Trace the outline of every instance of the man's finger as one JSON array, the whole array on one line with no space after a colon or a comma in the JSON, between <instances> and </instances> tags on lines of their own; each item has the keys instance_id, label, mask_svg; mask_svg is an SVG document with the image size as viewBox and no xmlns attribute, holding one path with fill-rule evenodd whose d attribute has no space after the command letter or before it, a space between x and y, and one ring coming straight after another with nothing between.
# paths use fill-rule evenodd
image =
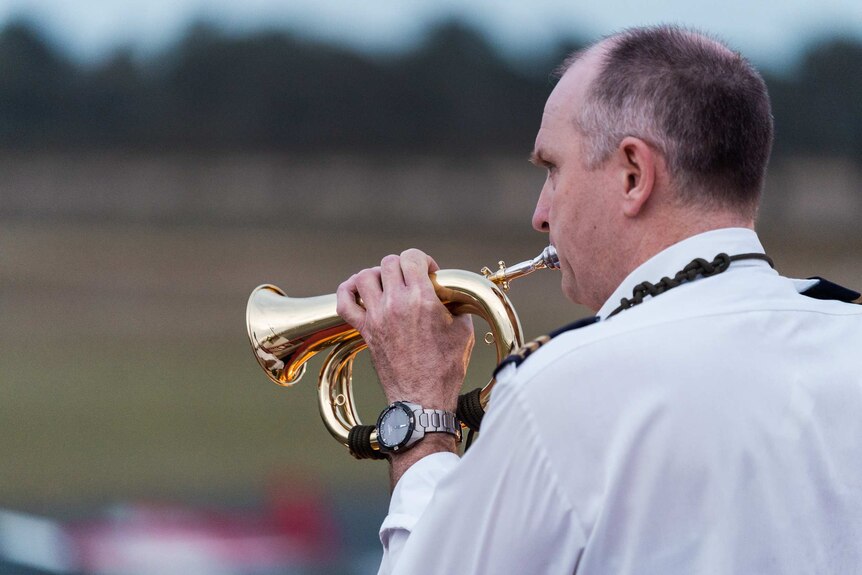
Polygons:
<instances>
[{"instance_id":1,"label":"man's finger","mask_svg":"<svg viewBox=\"0 0 862 575\"><path fill-rule=\"evenodd\" d=\"M431 284L428 274L438 271L439 267L433 259L422 251L415 249L410 249L402 252L400 260L401 262L401 268L406 286L417 285L421 287L430 288Z\"/></svg>"},{"instance_id":2,"label":"man's finger","mask_svg":"<svg viewBox=\"0 0 862 575\"><path fill-rule=\"evenodd\" d=\"M381 283L384 291L388 291L406 286L401 266L400 258L395 255L387 255L381 262Z\"/></svg>"},{"instance_id":3,"label":"man's finger","mask_svg":"<svg viewBox=\"0 0 862 575\"><path fill-rule=\"evenodd\" d=\"M337 312L345 321L356 329L360 329L364 326L366 311L358 301L358 293L356 289L356 275L341 284L336 291Z\"/></svg>"},{"instance_id":4,"label":"man's finger","mask_svg":"<svg viewBox=\"0 0 862 575\"><path fill-rule=\"evenodd\" d=\"M363 270L355 275L355 280L356 292L364 303L366 309L370 306L374 306L381 300L383 293L383 289L381 277L381 269L378 267Z\"/></svg>"}]
</instances>

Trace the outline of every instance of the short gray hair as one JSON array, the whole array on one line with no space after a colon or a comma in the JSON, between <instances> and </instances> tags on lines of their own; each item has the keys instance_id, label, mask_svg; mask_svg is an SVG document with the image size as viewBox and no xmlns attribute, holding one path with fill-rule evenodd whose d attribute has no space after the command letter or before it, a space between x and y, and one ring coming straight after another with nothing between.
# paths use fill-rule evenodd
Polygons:
<instances>
[{"instance_id":1,"label":"short gray hair","mask_svg":"<svg viewBox=\"0 0 862 575\"><path fill-rule=\"evenodd\" d=\"M753 216L756 212L762 190L773 137L773 124L766 86L761 76L746 59L717 41L702 34L672 25L629 29L606 39L588 50L601 50L601 69L590 87L585 103L574 123L588 140L587 165L594 167L607 159L627 135L641 138L664 154L679 200L710 206L735 208ZM563 63L563 72L585 53L580 51Z\"/></svg>"}]
</instances>

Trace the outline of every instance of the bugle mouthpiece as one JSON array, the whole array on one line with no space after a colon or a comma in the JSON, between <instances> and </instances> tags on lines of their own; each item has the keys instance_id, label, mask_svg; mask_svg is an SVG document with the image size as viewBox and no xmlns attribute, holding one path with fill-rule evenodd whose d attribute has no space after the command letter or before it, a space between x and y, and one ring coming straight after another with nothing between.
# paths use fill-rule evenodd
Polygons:
<instances>
[{"instance_id":1,"label":"bugle mouthpiece","mask_svg":"<svg viewBox=\"0 0 862 575\"><path fill-rule=\"evenodd\" d=\"M521 262L512 266L507 267L503 261L498 262L498 271L492 272L488 267L484 267L481 272L488 280L498 285L504 290L508 290L510 281L530 274L538 270L545 269L559 269L560 265L558 256L553 245L549 245L535 258Z\"/></svg>"}]
</instances>

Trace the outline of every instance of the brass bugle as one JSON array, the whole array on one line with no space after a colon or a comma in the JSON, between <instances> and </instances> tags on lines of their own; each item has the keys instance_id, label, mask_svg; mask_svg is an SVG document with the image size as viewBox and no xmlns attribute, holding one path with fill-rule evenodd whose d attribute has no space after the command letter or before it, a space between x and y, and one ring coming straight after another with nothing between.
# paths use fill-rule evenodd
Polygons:
<instances>
[{"instance_id":1,"label":"brass bugle","mask_svg":"<svg viewBox=\"0 0 862 575\"><path fill-rule=\"evenodd\" d=\"M354 405L352 383L352 363L357 353L366 347L359 333L336 313L336 294L304 298L291 298L275 285L265 284L254 289L249 298L246 313L247 332L256 360L272 381L282 386L291 386L303 376L309 359L324 349L333 348L323 365L318 382L319 408L324 424L333 436L346 446L351 427L361 424ZM559 269L559 261L552 245L536 257L507 268L502 260L496 272L483 268L482 275L463 270L441 270L430 274L437 295L453 314L469 313L480 316L489 324L491 337L499 361L524 344L520 320L506 294L510 281L541 269ZM480 402L485 408L494 383L493 379L480 391ZM371 444L376 449L376 433L372 433Z\"/></svg>"}]
</instances>

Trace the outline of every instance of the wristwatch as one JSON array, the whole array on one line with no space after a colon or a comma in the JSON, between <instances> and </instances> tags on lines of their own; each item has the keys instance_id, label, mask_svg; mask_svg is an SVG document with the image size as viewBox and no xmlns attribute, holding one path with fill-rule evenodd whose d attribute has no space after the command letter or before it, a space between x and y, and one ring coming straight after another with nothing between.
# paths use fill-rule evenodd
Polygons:
<instances>
[{"instance_id":1,"label":"wristwatch","mask_svg":"<svg viewBox=\"0 0 862 575\"><path fill-rule=\"evenodd\" d=\"M378 442L382 452L396 452L408 449L424 437L426 433L433 432L451 433L459 442L461 438L461 427L454 413L442 410L426 409L419 405L411 402L396 401L383 410L377 421Z\"/></svg>"}]
</instances>

